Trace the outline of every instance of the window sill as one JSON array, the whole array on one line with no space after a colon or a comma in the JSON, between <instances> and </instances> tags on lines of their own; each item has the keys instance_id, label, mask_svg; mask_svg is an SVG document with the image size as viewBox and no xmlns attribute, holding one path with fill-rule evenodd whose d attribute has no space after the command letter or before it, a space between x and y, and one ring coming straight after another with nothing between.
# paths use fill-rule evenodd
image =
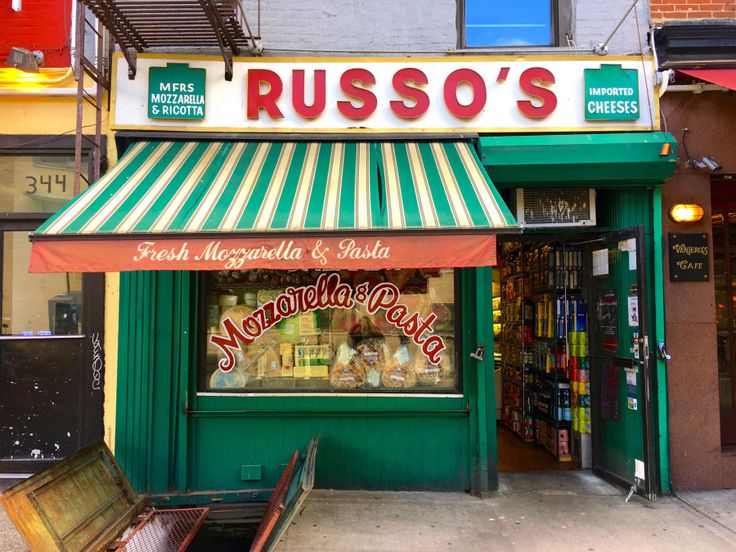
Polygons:
<instances>
[{"instance_id":1,"label":"window sill","mask_svg":"<svg viewBox=\"0 0 736 552\"><path fill-rule=\"evenodd\" d=\"M517 54L528 55L535 54L558 55L568 55L572 56L584 54L593 54L592 48L572 48L564 46L545 46L523 47L515 47L509 46L507 47L472 47L458 48L447 53L465 55L482 54L491 54L504 55Z\"/></svg>"},{"instance_id":2,"label":"window sill","mask_svg":"<svg viewBox=\"0 0 736 552\"><path fill-rule=\"evenodd\" d=\"M249 392L231 392L227 393L215 392L198 392L197 397L277 397L281 398L288 397L343 397L358 398L371 397L394 398L398 397L407 398L447 398L452 399L463 398L463 394L419 393L327 393L323 392L305 393L296 392L292 393L276 392L265 392L261 393Z\"/></svg>"}]
</instances>

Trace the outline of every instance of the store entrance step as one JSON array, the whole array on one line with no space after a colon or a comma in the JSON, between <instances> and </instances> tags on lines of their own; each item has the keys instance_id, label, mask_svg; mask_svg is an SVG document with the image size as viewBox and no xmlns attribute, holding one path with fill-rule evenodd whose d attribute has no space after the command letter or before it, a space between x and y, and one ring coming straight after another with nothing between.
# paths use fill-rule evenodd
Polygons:
<instances>
[{"instance_id":1,"label":"store entrance step","mask_svg":"<svg viewBox=\"0 0 736 552\"><path fill-rule=\"evenodd\" d=\"M544 494L586 495L613 496L619 495L624 496L626 491L610 484L588 471L567 471L553 472L514 473L499 473L499 492L506 493L540 492Z\"/></svg>"}]
</instances>

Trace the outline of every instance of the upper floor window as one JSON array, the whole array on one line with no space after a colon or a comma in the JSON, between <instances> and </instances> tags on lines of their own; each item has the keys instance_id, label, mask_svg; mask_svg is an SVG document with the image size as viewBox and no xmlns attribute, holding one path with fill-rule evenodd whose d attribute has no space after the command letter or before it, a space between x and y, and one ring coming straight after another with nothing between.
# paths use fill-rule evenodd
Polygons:
<instances>
[{"instance_id":1,"label":"upper floor window","mask_svg":"<svg viewBox=\"0 0 736 552\"><path fill-rule=\"evenodd\" d=\"M526 0L522 2L509 2L502 0L464 0L464 33L466 47L502 47L553 46L557 45L557 15L558 9L556 0Z\"/></svg>"}]
</instances>

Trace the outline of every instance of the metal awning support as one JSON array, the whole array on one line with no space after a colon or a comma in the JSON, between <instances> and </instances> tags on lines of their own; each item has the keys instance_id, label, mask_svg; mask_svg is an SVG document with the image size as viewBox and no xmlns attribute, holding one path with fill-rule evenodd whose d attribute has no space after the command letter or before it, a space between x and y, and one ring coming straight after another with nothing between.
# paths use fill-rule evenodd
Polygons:
<instances>
[{"instance_id":1,"label":"metal awning support","mask_svg":"<svg viewBox=\"0 0 736 552\"><path fill-rule=\"evenodd\" d=\"M81 0L109 31L119 45L129 67L128 75L131 80L136 76L136 57L138 53L165 48L178 48L183 49L217 47L222 55L225 63L225 77L229 82L233 77L232 58L241 54L244 50L256 55L262 52L259 37L253 33L248 23L241 0L159 0L152 2L145 0Z\"/></svg>"}]
</instances>

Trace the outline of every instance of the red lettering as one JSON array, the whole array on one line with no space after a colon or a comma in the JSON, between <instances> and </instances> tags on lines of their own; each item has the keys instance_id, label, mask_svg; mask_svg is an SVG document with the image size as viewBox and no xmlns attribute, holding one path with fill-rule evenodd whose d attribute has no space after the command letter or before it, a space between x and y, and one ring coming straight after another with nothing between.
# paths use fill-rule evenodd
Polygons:
<instances>
[{"instance_id":1,"label":"red lettering","mask_svg":"<svg viewBox=\"0 0 736 552\"><path fill-rule=\"evenodd\" d=\"M444 340L439 336L434 335L427 338L421 346L422 351L430 362L435 365L441 363L441 351L444 350L445 346Z\"/></svg>"},{"instance_id":2,"label":"red lettering","mask_svg":"<svg viewBox=\"0 0 736 552\"><path fill-rule=\"evenodd\" d=\"M366 308L369 314L373 314L382 308L387 310L397 304L400 294L399 289L393 284L387 282L376 284L376 286L371 290L366 302Z\"/></svg>"},{"instance_id":3,"label":"red lettering","mask_svg":"<svg viewBox=\"0 0 736 552\"><path fill-rule=\"evenodd\" d=\"M450 112L456 117L465 119L474 117L480 113L484 108L486 103L487 95L485 83L481 75L470 69L459 69L449 74L444 84L444 101ZM457 97L457 89L462 84L467 84L473 89L473 99L467 106L460 103Z\"/></svg>"},{"instance_id":4,"label":"red lettering","mask_svg":"<svg viewBox=\"0 0 736 552\"><path fill-rule=\"evenodd\" d=\"M243 331L248 333L255 339L261 336L263 332L263 328L256 317L254 311L254 314L246 317L242 320L241 325Z\"/></svg>"},{"instance_id":5,"label":"red lettering","mask_svg":"<svg viewBox=\"0 0 736 552\"><path fill-rule=\"evenodd\" d=\"M341 76L340 81L340 88L346 95L362 102L362 106L356 107L348 100L342 100L337 102L338 110L346 117L353 120L360 120L369 117L375 110L377 106L377 100L375 95L370 91L364 88L356 86L356 81L363 85L374 85L376 82L374 75L365 69L355 68L346 70Z\"/></svg>"},{"instance_id":6,"label":"red lettering","mask_svg":"<svg viewBox=\"0 0 736 552\"><path fill-rule=\"evenodd\" d=\"M248 336L239 330L230 318L225 318L222 323L223 328L227 336L213 335L210 338L211 343L220 348L225 355L218 363L219 369L224 372L229 372L235 367L235 356L233 351L240 349L242 343L252 343L253 339Z\"/></svg>"},{"instance_id":7,"label":"red lettering","mask_svg":"<svg viewBox=\"0 0 736 552\"><path fill-rule=\"evenodd\" d=\"M395 100L390 101L390 106L393 112L398 116L405 119L417 119L429 109L430 101L428 94L422 90L414 86L409 86L408 82L417 85L424 85L428 84L428 79L424 72L415 68L405 68L396 72L392 81L393 87L396 92L403 97L414 101L414 106L407 106L403 101Z\"/></svg>"},{"instance_id":8,"label":"red lettering","mask_svg":"<svg viewBox=\"0 0 736 552\"><path fill-rule=\"evenodd\" d=\"M525 116L535 119L545 118L553 112L557 104L557 98L553 91L540 85L547 85L556 83L554 76L548 69L537 67L526 69L520 76L519 84L522 90L531 97L541 101L541 105L536 106L529 100L521 100L517 101L518 108Z\"/></svg>"},{"instance_id":9,"label":"red lettering","mask_svg":"<svg viewBox=\"0 0 736 552\"><path fill-rule=\"evenodd\" d=\"M305 101L305 70L294 70L292 73L293 84L292 85L292 101L294 109L300 116L306 119L313 119L322 114L325 108L326 100L326 70L314 70L314 80L313 101L311 105L307 105Z\"/></svg>"},{"instance_id":10,"label":"red lettering","mask_svg":"<svg viewBox=\"0 0 736 552\"><path fill-rule=\"evenodd\" d=\"M297 310L296 301L291 301L289 296L284 294L280 294L275 301L276 305L276 310L279 316L283 318L288 318L296 314Z\"/></svg>"},{"instance_id":11,"label":"red lettering","mask_svg":"<svg viewBox=\"0 0 736 552\"><path fill-rule=\"evenodd\" d=\"M388 309L385 316L386 320L395 326L400 329L401 320L408 312L407 307L402 304L398 304Z\"/></svg>"},{"instance_id":12,"label":"red lettering","mask_svg":"<svg viewBox=\"0 0 736 552\"><path fill-rule=\"evenodd\" d=\"M273 119L284 117L276 103L283 90L283 84L280 77L273 71L266 69L249 69L247 75L247 119L258 120L261 108L265 110L269 117ZM261 93L261 84L267 84L269 88L265 94Z\"/></svg>"},{"instance_id":13,"label":"red lettering","mask_svg":"<svg viewBox=\"0 0 736 552\"><path fill-rule=\"evenodd\" d=\"M416 331L416 336L414 340L417 345L419 345L423 342L421 338L425 331L431 333L432 329L432 325L437 318L438 318L436 314L430 313L424 321L420 323Z\"/></svg>"}]
</instances>

